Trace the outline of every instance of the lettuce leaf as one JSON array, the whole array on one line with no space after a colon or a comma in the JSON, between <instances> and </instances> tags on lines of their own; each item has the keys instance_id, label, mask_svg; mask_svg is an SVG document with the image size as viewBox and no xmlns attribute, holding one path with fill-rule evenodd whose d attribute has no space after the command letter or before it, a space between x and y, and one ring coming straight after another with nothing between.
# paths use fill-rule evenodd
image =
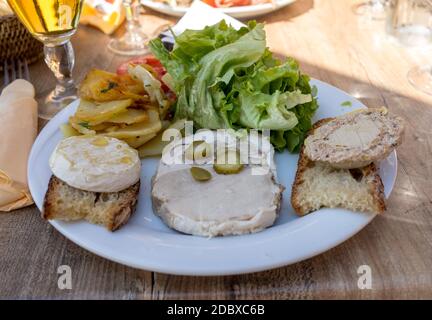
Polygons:
<instances>
[{"instance_id":1,"label":"lettuce leaf","mask_svg":"<svg viewBox=\"0 0 432 320\"><path fill-rule=\"evenodd\" d=\"M311 120L318 106L307 76L301 73L297 62L290 57L284 60L276 59L266 46L266 39L263 25L249 22L247 27L236 30L222 21L220 23L207 27L202 30L187 30L175 38L174 49L169 53L158 38L150 42L151 51L162 63L170 75L170 87L175 90L178 97L175 108L175 119L186 118L193 121L196 128L271 129L271 142L278 151L287 148L291 152L297 152L312 124Z\"/></svg>"},{"instance_id":2,"label":"lettuce leaf","mask_svg":"<svg viewBox=\"0 0 432 320\"><path fill-rule=\"evenodd\" d=\"M239 97L240 105L241 103L239 123L244 127L258 129L283 130L289 130L297 125L298 121L294 113L286 109L285 104L285 100L278 90L272 95L261 93L257 93L241 92Z\"/></svg>"}]
</instances>

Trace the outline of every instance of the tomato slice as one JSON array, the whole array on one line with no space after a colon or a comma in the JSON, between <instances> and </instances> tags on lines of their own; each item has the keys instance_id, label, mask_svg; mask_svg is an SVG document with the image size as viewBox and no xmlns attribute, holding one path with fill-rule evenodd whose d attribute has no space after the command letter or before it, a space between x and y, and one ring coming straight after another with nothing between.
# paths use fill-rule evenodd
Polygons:
<instances>
[{"instance_id":1,"label":"tomato slice","mask_svg":"<svg viewBox=\"0 0 432 320\"><path fill-rule=\"evenodd\" d=\"M217 7L215 1L216 0L203 0L203 2L213 7Z\"/></svg>"},{"instance_id":2,"label":"tomato slice","mask_svg":"<svg viewBox=\"0 0 432 320\"><path fill-rule=\"evenodd\" d=\"M219 8L234 7L243 6L247 6L252 4L252 1L250 0L211 0L214 1L215 7Z\"/></svg>"},{"instance_id":3,"label":"tomato slice","mask_svg":"<svg viewBox=\"0 0 432 320\"><path fill-rule=\"evenodd\" d=\"M161 76L165 74L166 72L165 68L163 66L159 60L152 55L147 55L149 56L138 57L134 58L123 63L117 68L117 74L121 75L127 73L129 63L130 64L146 64L151 66L158 75L161 74Z\"/></svg>"}]
</instances>

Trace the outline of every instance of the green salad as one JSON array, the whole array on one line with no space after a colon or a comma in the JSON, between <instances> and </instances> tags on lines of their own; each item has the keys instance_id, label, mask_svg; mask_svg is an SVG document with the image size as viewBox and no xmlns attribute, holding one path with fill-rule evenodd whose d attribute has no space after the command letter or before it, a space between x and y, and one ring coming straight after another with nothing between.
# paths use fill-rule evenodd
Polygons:
<instances>
[{"instance_id":1,"label":"green salad","mask_svg":"<svg viewBox=\"0 0 432 320\"><path fill-rule=\"evenodd\" d=\"M284 60L276 59L266 46L266 37L263 25L250 21L247 26L237 30L222 21L202 30L187 30L175 38L175 47L170 53L159 38L150 42L151 51L161 62L169 74L164 80L178 96L175 108L175 119L186 118L193 121L196 127L213 129L228 128L238 129L242 128L265 129L271 130L271 141L277 150L287 149L291 152L298 151L305 137L306 132L311 128L311 119L318 107L314 92L309 83L309 77L301 73L297 62L290 57Z\"/></svg>"}]
</instances>

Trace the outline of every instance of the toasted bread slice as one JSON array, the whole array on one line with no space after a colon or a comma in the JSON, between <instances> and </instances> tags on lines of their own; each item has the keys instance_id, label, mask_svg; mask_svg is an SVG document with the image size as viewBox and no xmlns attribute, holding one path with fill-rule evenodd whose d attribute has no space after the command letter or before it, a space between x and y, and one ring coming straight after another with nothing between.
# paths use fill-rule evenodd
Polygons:
<instances>
[{"instance_id":1,"label":"toasted bread slice","mask_svg":"<svg viewBox=\"0 0 432 320\"><path fill-rule=\"evenodd\" d=\"M317 210L323 207L334 208L339 207L354 211L377 213L381 213L385 211L385 205L384 188L376 166L372 163L364 167L356 169L346 169L334 168L327 164L314 162L309 159L305 154L303 145L300 154L296 176L292 188L291 203L296 213L301 216ZM332 119L328 118L317 122L311 132L318 127Z\"/></svg>"},{"instance_id":2,"label":"toasted bread slice","mask_svg":"<svg viewBox=\"0 0 432 320\"><path fill-rule=\"evenodd\" d=\"M92 223L104 225L109 231L115 231L127 222L136 207L140 185L139 181L130 187L120 192L104 193L100 193L85 191L70 186L53 175L50 180L47 192L45 196L44 205L42 215L43 219L55 219L69 221L84 219Z\"/></svg>"}]
</instances>

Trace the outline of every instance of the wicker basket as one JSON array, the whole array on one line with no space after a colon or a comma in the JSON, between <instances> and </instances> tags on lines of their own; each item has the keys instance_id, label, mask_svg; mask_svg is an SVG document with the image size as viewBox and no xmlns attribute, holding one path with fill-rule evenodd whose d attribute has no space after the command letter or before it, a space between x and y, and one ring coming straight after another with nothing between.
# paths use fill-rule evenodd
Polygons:
<instances>
[{"instance_id":1,"label":"wicker basket","mask_svg":"<svg viewBox=\"0 0 432 320\"><path fill-rule=\"evenodd\" d=\"M0 16L0 70L3 70L4 60L19 59L26 60L28 64L35 62L43 56L43 44L31 36L31 35L20 22L15 15L7 15L5 16Z\"/></svg>"}]
</instances>

